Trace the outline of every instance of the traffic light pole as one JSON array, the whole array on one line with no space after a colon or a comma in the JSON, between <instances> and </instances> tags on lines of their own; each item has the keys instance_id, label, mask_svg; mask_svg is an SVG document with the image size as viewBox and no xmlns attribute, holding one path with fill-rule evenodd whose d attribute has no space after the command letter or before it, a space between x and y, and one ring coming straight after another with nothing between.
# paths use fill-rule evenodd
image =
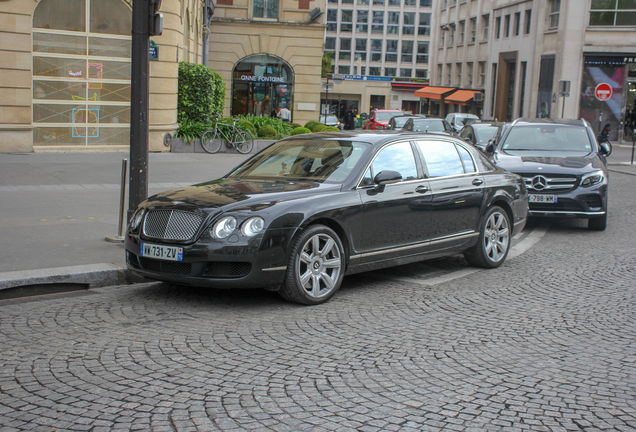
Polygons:
<instances>
[{"instance_id":1,"label":"traffic light pole","mask_svg":"<svg viewBox=\"0 0 636 432\"><path fill-rule=\"evenodd\" d=\"M139 204L148 197L148 152L149 130L149 32L150 10L149 1L134 0L132 4L132 42L131 87L131 117L130 140L129 203L127 216L129 221Z\"/></svg>"}]
</instances>

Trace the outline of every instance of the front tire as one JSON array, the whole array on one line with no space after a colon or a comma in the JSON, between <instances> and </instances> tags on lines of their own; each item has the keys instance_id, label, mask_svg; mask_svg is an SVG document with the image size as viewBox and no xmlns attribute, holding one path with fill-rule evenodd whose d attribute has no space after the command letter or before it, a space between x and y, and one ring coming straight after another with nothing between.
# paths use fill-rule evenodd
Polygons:
<instances>
[{"instance_id":1,"label":"front tire","mask_svg":"<svg viewBox=\"0 0 636 432\"><path fill-rule=\"evenodd\" d=\"M507 214L500 206L492 206L482 217L480 223L480 232L478 242L472 249L464 254L467 261L473 266L485 268L495 268L501 265L505 260L510 248L511 233L510 222Z\"/></svg>"},{"instance_id":2,"label":"front tire","mask_svg":"<svg viewBox=\"0 0 636 432\"><path fill-rule=\"evenodd\" d=\"M321 225L314 225L305 229L296 240L293 247L289 258L285 280L279 292L284 299L292 302L307 305L316 305L326 302L333 297L338 290L343 280L345 265L345 257L343 245L337 234L327 226Z\"/></svg>"},{"instance_id":3,"label":"front tire","mask_svg":"<svg viewBox=\"0 0 636 432\"><path fill-rule=\"evenodd\" d=\"M234 143L236 148L239 153L244 154L251 152L253 145L253 140L252 135L245 131L238 131Z\"/></svg>"},{"instance_id":4,"label":"front tire","mask_svg":"<svg viewBox=\"0 0 636 432\"><path fill-rule=\"evenodd\" d=\"M216 153L220 150L223 140L219 133L217 129L211 129L204 132L201 137L201 143L202 147L206 152L211 154Z\"/></svg>"}]
</instances>

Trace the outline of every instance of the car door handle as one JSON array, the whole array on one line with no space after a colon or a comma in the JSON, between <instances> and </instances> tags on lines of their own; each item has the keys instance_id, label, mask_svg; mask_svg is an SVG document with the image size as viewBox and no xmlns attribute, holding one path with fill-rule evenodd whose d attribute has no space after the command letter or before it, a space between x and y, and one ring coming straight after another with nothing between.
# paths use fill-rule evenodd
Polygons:
<instances>
[{"instance_id":1,"label":"car door handle","mask_svg":"<svg viewBox=\"0 0 636 432\"><path fill-rule=\"evenodd\" d=\"M420 186L419 186L414 190L418 193L424 194L425 193L429 191L429 188L426 186L422 185Z\"/></svg>"},{"instance_id":2,"label":"car door handle","mask_svg":"<svg viewBox=\"0 0 636 432\"><path fill-rule=\"evenodd\" d=\"M483 184L483 180L479 179L474 179L472 182L473 185L475 186L479 186Z\"/></svg>"}]
</instances>

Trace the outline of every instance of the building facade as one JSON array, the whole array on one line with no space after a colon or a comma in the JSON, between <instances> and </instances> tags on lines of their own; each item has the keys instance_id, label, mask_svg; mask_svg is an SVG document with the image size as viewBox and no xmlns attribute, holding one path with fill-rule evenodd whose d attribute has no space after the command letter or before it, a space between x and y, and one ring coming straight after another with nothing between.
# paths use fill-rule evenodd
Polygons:
<instances>
[{"instance_id":1,"label":"building facade","mask_svg":"<svg viewBox=\"0 0 636 432\"><path fill-rule=\"evenodd\" d=\"M324 52L332 57L333 72L344 76L344 81L326 92L323 84L322 102L323 109L340 116L351 107L362 113L377 108L393 108L420 113L419 98L395 84L403 82L420 82L422 88L428 80L432 6L433 0L329 0L327 5L326 30L324 44Z\"/></svg>"},{"instance_id":2,"label":"building facade","mask_svg":"<svg viewBox=\"0 0 636 432\"><path fill-rule=\"evenodd\" d=\"M636 125L634 100L636 93L636 3L616 0L441 0L433 9L433 20L439 24L433 34L432 84L456 89L475 88L482 92L483 104L479 113L483 118L510 121L518 117L541 118L586 118L597 131L606 123L610 123L612 128L611 140L630 140ZM440 114L466 108L456 106L441 99ZM610 93L597 92L601 83L612 88ZM569 88L569 92L559 92L560 81L564 91ZM470 42L466 44L466 31Z\"/></svg>"}]
</instances>

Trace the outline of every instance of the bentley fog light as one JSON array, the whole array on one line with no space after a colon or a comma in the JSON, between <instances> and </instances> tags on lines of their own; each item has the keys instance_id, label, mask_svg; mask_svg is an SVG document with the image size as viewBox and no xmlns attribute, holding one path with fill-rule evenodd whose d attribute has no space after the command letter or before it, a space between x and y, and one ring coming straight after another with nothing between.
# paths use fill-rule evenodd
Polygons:
<instances>
[{"instance_id":1,"label":"bentley fog light","mask_svg":"<svg viewBox=\"0 0 636 432\"><path fill-rule=\"evenodd\" d=\"M262 231L265 225L263 218L259 217L254 217L247 220L242 224L241 231L243 235L248 236L253 236L257 234Z\"/></svg>"},{"instance_id":2,"label":"bentley fog light","mask_svg":"<svg viewBox=\"0 0 636 432\"><path fill-rule=\"evenodd\" d=\"M212 236L218 239L223 239L228 237L235 229L237 225L237 220L231 216L227 216L218 221L214 226L211 231Z\"/></svg>"},{"instance_id":3,"label":"bentley fog light","mask_svg":"<svg viewBox=\"0 0 636 432\"><path fill-rule=\"evenodd\" d=\"M601 183L604 179L604 175L602 171L597 171L590 173L583 176L581 182L581 186L583 187L587 187L595 185Z\"/></svg>"}]
</instances>

